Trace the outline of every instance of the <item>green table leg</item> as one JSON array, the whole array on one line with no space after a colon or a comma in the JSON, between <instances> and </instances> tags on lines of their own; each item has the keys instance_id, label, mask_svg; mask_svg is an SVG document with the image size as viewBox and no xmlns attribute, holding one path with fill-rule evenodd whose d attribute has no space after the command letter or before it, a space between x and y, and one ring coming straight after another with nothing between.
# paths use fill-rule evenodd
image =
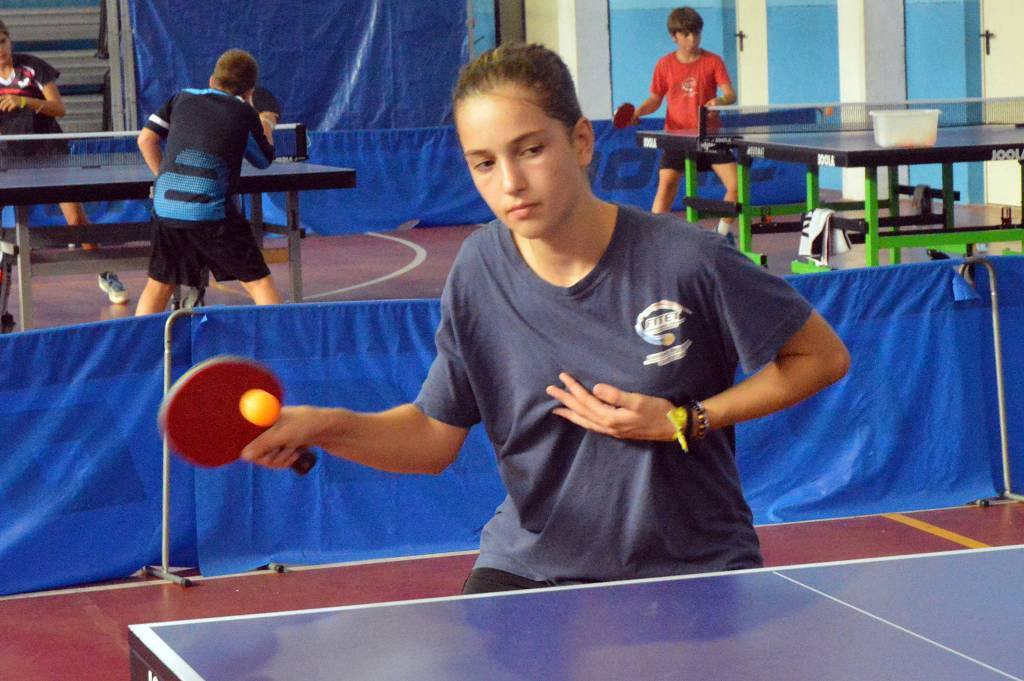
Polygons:
<instances>
[{"instance_id":1,"label":"green table leg","mask_svg":"<svg viewBox=\"0 0 1024 681\"><path fill-rule=\"evenodd\" d=\"M751 185L750 166L741 161L738 165L738 176L737 199L741 206L741 210L738 219L738 246L741 251L749 254L752 250L752 224L753 208L750 201Z\"/></svg>"},{"instance_id":2,"label":"green table leg","mask_svg":"<svg viewBox=\"0 0 1024 681\"><path fill-rule=\"evenodd\" d=\"M865 178L864 217L867 227L867 232L865 240L865 260L867 266L871 267L879 265L879 227L878 220L879 216L877 167L865 167Z\"/></svg>"},{"instance_id":3,"label":"green table leg","mask_svg":"<svg viewBox=\"0 0 1024 681\"><path fill-rule=\"evenodd\" d=\"M820 206L820 194L819 171L818 166L808 165L806 168L805 178L806 192L806 208L807 212L813 211Z\"/></svg>"},{"instance_id":4,"label":"green table leg","mask_svg":"<svg viewBox=\"0 0 1024 681\"><path fill-rule=\"evenodd\" d=\"M942 163L942 195L944 219L944 229L951 230L955 228L954 201L953 195L954 193L953 164L949 163ZM973 249L973 244L966 245L954 245L950 247L941 249L947 252L957 255L969 254Z\"/></svg>"},{"instance_id":5,"label":"green table leg","mask_svg":"<svg viewBox=\"0 0 1024 681\"><path fill-rule=\"evenodd\" d=\"M753 262L763 267L767 267L767 259L766 255L754 251L752 241L752 224L755 207L751 204L751 184L750 159L743 159L738 162L737 183L737 200L740 205L740 211L738 217L738 249Z\"/></svg>"},{"instance_id":6,"label":"green table leg","mask_svg":"<svg viewBox=\"0 0 1024 681\"><path fill-rule=\"evenodd\" d=\"M808 214L821 206L819 166L807 164L805 174L805 199L804 209ZM818 265L800 259L791 261L790 271L795 274L804 274L817 272L830 271L831 267Z\"/></svg>"},{"instance_id":7,"label":"green table leg","mask_svg":"<svg viewBox=\"0 0 1024 681\"><path fill-rule=\"evenodd\" d=\"M897 218L900 214L900 210L898 186L898 167L890 166L887 169L888 191L888 199L887 203L889 216ZM901 263L901 249L897 247L891 248L891 262L895 264ZM893 231L898 233L899 228L894 226Z\"/></svg>"},{"instance_id":8,"label":"green table leg","mask_svg":"<svg viewBox=\"0 0 1024 681\"><path fill-rule=\"evenodd\" d=\"M793 260L791 263L791 272L795 274L807 274L832 271L832 267L819 265L810 262L799 260Z\"/></svg>"},{"instance_id":9,"label":"green table leg","mask_svg":"<svg viewBox=\"0 0 1024 681\"><path fill-rule=\"evenodd\" d=\"M685 197L692 198L697 196L697 188L698 178L697 163L695 159L688 157L684 161L685 183ZM687 205L686 210L686 221L693 223L698 221L700 217L697 210Z\"/></svg>"},{"instance_id":10,"label":"green table leg","mask_svg":"<svg viewBox=\"0 0 1024 681\"><path fill-rule=\"evenodd\" d=\"M954 229L955 225L954 214L953 181L953 167L951 163L942 163L942 182L944 222L945 229Z\"/></svg>"}]
</instances>

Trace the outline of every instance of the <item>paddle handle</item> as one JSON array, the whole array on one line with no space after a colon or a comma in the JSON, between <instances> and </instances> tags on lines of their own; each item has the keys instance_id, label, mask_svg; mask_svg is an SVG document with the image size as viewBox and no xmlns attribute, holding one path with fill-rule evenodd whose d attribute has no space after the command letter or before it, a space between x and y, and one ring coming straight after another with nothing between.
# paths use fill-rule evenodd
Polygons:
<instances>
[{"instance_id":1,"label":"paddle handle","mask_svg":"<svg viewBox=\"0 0 1024 681\"><path fill-rule=\"evenodd\" d=\"M317 464L317 456L311 451L305 448L298 449L299 458L291 465L291 469L298 475L305 475Z\"/></svg>"}]
</instances>

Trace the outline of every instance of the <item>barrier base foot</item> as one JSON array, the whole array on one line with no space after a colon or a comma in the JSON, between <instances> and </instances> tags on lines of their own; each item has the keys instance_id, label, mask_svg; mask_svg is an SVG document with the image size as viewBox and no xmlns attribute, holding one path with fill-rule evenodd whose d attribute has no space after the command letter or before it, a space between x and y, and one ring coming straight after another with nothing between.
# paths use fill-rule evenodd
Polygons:
<instances>
[{"instance_id":1,"label":"barrier base foot","mask_svg":"<svg viewBox=\"0 0 1024 681\"><path fill-rule=\"evenodd\" d=\"M192 586L195 582L186 577L183 577L174 573L170 569L165 569L159 566L146 566L144 569L145 574L176 583L184 587Z\"/></svg>"}]
</instances>

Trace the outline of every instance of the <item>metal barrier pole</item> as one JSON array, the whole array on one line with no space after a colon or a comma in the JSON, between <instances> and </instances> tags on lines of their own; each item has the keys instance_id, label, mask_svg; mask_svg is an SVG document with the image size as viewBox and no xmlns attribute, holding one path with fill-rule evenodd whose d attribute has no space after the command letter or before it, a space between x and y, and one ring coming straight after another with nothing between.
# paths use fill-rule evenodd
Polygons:
<instances>
[{"instance_id":1,"label":"metal barrier pole","mask_svg":"<svg viewBox=\"0 0 1024 681\"><path fill-rule=\"evenodd\" d=\"M1004 490L996 499L1024 501L1024 495L1019 494L1012 491L1010 457L1009 453L1007 421L1005 403L1005 391L1003 371L1001 340L996 273L990 261L983 257L969 257L964 259L964 264L980 264L984 266L989 274L995 366L996 371L997 401L1000 431L1000 440L1003 474L1003 482Z\"/></svg>"},{"instance_id":2,"label":"metal barrier pole","mask_svg":"<svg viewBox=\"0 0 1024 681\"><path fill-rule=\"evenodd\" d=\"M170 540L170 467L171 463L169 443L166 434L163 438L162 461L162 502L161 563L160 567L148 566L144 569L147 574L177 583L183 586L189 586L194 583L187 578L174 574L169 568ZM164 380L163 394L166 396L172 385L172 329L176 320L185 316L190 316L194 314L191 308L177 309L169 315L166 321L164 331L164 352L163 356Z\"/></svg>"}]
</instances>

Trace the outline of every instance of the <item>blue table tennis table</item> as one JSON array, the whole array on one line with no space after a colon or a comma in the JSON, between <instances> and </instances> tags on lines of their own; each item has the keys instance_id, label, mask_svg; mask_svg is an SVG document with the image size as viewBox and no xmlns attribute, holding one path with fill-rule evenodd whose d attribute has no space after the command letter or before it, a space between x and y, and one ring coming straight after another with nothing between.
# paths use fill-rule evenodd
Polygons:
<instances>
[{"instance_id":1,"label":"blue table tennis table","mask_svg":"<svg viewBox=\"0 0 1024 681\"><path fill-rule=\"evenodd\" d=\"M880 559L555 588L507 593L129 626L132 681L333 681L339 679L473 681L736 680L947 680L1024 679L1024 545Z\"/></svg>"},{"instance_id":2,"label":"blue table tennis table","mask_svg":"<svg viewBox=\"0 0 1024 681\"><path fill-rule=\"evenodd\" d=\"M1020 242L1024 248L1024 223L961 227L954 224L953 204L958 195L953 186L954 163L1014 159L1024 168L1024 118L1013 124L990 124L982 120L988 107L1004 105L1010 117L1023 115L1020 100L967 100L936 101L936 106L960 106L969 113L949 127L940 127L933 147L880 147L870 129L855 129L867 119L866 111L875 107L928 106L929 101L873 104L865 103L783 107L774 111L745 114L742 107L710 107L711 115L722 112L723 125L684 132L638 131L638 144L648 148L675 149L690 155L713 149L734 149L738 163L738 198L734 210L739 222L738 247L754 261L764 265L766 256L753 250L752 234L795 230L768 224L753 225L760 206L751 205L751 164L755 158L803 164L806 168L806 200L804 206L780 206L777 214L814 210L825 205L820 197L819 174L820 167L864 168L864 201L827 204L830 208L863 210L863 219L843 221L843 226L859 233L865 244L865 265L878 266L880 249L892 249L891 262L900 263L900 249L912 247L936 248L955 247L966 249L977 243ZM899 195L915 189L898 184L898 166L940 163L942 170L942 188L929 191L927 199L941 199L942 211L934 215L900 215ZM888 200L879 201L879 168L888 168ZM695 184L696 163L687 166L687 197L691 202ZM859 120L850 126L841 117L853 107ZM732 131L726 115L734 115L741 123ZM794 265L794 271L816 271L818 267ZM1021 182L1021 209L1024 214L1024 178ZM887 209L888 216L880 216L880 209ZM687 219L694 220L696 215L690 211Z\"/></svg>"},{"instance_id":3,"label":"blue table tennis table","mask_svg":"<svg viewBox=\"0 0 1024 681\"><path fill-rule=\"evenodd\" d=\"M0 248L16 260L19 289L19 310L21 330L32 327L32 275L93 273L127 267L145 269L149 253L150 223L95 224L73 229L32 227L29 222L30 206L57 203L149 199L154 178L150 170L140 162L104 165L101 154L86 156L83 164L48 167L13 167L0 170L0 206L14 206L14 241L0 239ZM302 301L301 253L300 248L301 231L298 194L305 191L350 188L356 185L356 170L308 163L300 158L276 162L263 171L244 163L237 193L250 195L250 219L261 239L264 229L285 235L291 294L294 301ZM261 194L270 192L286 193L286 224L277 228L263 224ZM67 251L66 244L73 242L94 242L105 246L93 251ZM147 243L141 246L129 245L139 241ZM109 133L122 138L127 133Z\"/></svg>"}]
</instances>

